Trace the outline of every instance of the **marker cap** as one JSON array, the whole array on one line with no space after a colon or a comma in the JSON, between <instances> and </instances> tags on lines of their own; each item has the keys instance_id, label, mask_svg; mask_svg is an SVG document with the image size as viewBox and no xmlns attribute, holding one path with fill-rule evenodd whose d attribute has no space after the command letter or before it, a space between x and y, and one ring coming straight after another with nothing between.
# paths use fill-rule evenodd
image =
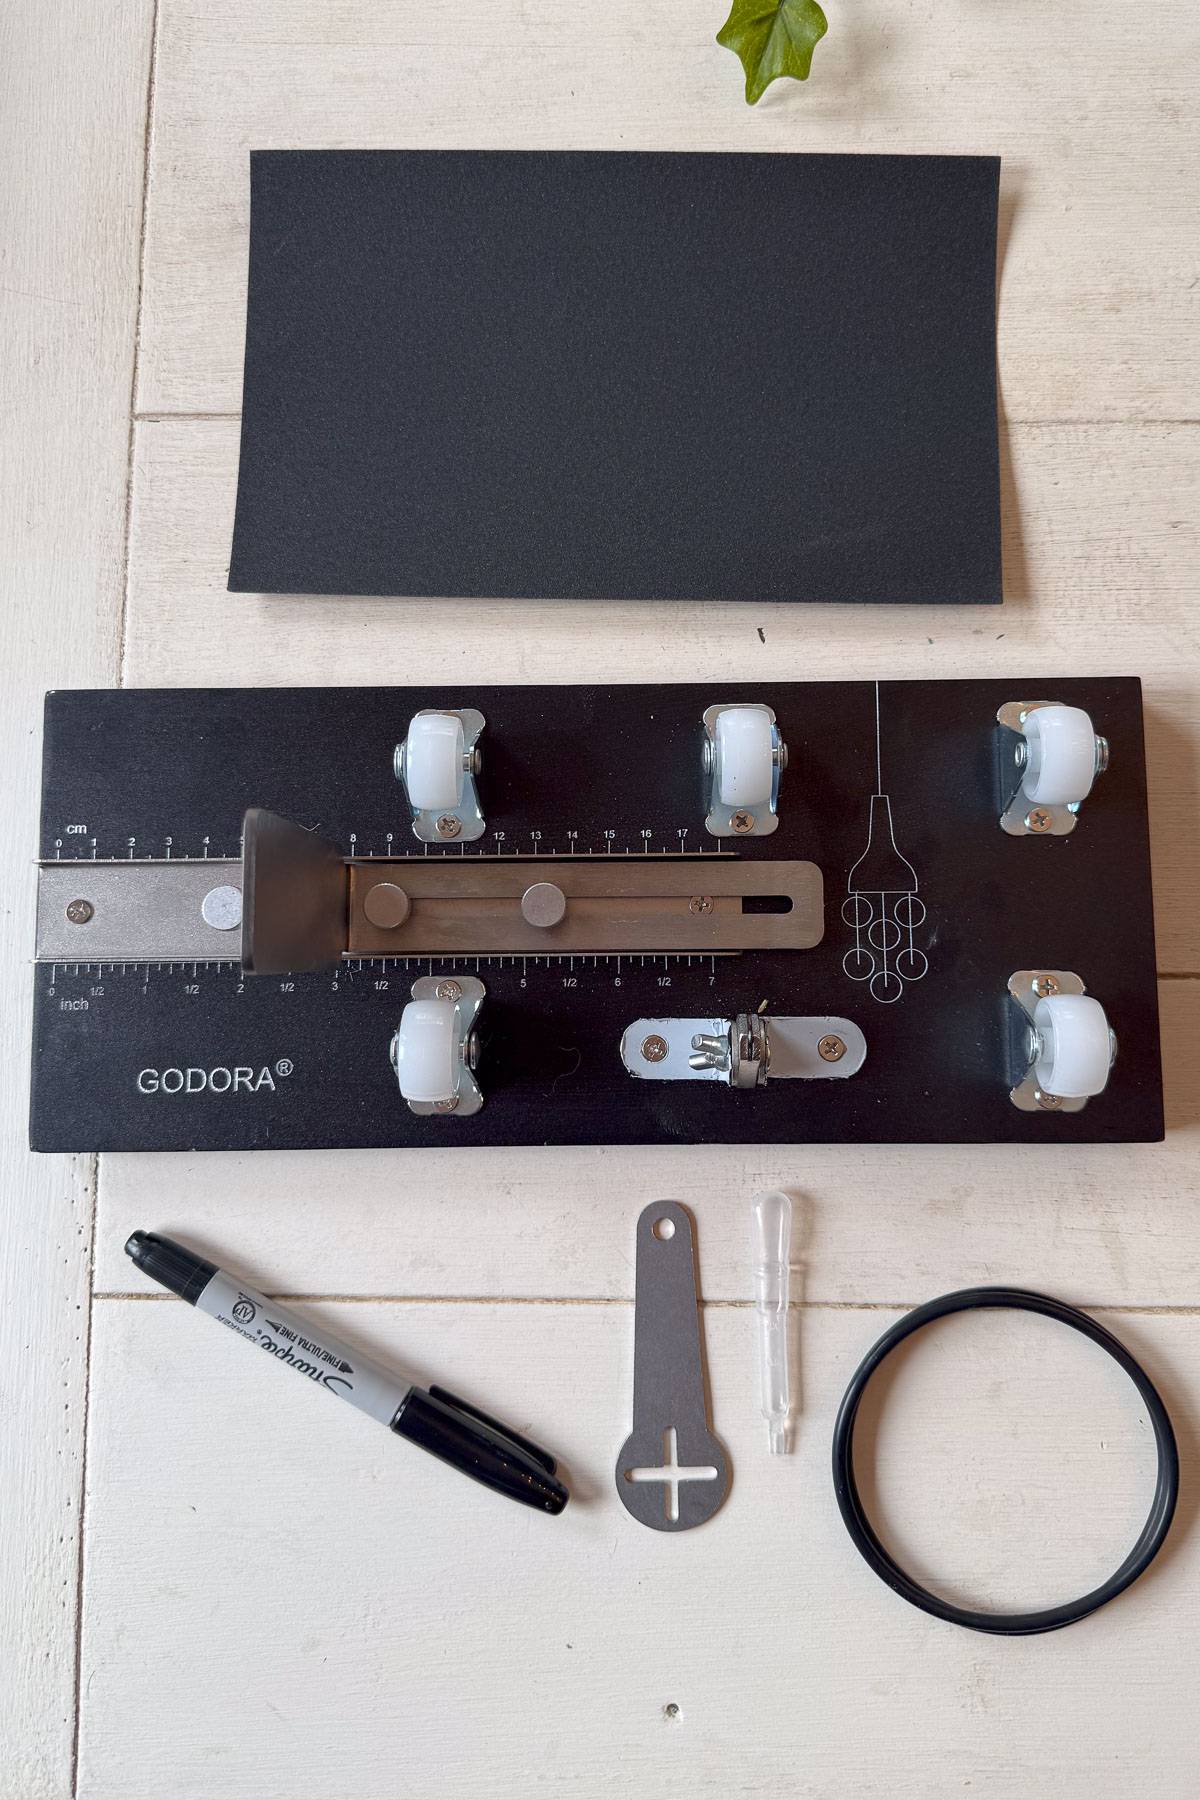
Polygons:
<instances>
[{"instance_id":1,"label":"marker cap","mask_svg":"<svg viewBox=\"0 0 1200 1800\"><path fill-rule=\"evenodd\" d=\"M390 1428L484 1485L526 1505L553 1515L560 1513L568 1502L568 1490L555 1478L556 1462L546 1451L442 1388L412 1388Z\"/></svg>"},{"instance_id":2,"label":"marker cap","mask_svg":"<svg viewBox=\"0 0 1200 1800\"><path fill-rule=\"evenodd\" d=\"M217 1265L203 1259L171 1240L154 1233L135 1231L125 1244L126 1252L138 1267L152 1279L193 1305L217 1271Z\"/></svg>"}]
</instances>

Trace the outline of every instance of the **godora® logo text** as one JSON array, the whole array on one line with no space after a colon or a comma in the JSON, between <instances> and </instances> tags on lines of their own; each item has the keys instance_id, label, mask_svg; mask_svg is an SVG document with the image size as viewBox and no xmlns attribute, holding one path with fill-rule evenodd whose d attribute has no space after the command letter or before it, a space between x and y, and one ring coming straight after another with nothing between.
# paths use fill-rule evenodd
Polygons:
<instances>
[{"instance_id":1,"label":"godora\u00ae logo text","mask_svg":"<svg viewBox=\"0 0 1200 1800\"><path fill-rule=\"evenodd\" d=\"M248 1065L219 1065L209 1068L193 1066L172 1066L160 1069L147 1067L139 1071L135 1082L138 1092L144 1095L194 1095L253 1094L265 1089L276 1092L279 1081L291 1077L295 1065L290 1057L282 1057L273 1064L256 1067Z\"/></svg>"}]
</instances>

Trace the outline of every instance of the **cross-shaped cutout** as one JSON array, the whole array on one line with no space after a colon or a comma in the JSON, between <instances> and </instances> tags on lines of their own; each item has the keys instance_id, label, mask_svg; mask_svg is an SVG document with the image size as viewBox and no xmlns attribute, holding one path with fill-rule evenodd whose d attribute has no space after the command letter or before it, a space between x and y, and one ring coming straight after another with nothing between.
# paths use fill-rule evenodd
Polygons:
<instances>
[{"instance_id":1,"label":"cross-shaped cutout","mask_svg":"<svg viewBox=\"0 0 1200 1800\"><path fill-rule=\"evenodd\" d=\"M665 1515L669 1522L677 1522L679 1514L679 1484L684 1481L715 1480L718 1474L717 1468L711 1465L693 1466L680 1466L677 1459L677 1436L675 1427L670 1427L663 1433L663 1448L664 1462L662 1466L629 1469L625 1471L625 1479L635 1482L661 1482L664 1486Z\"/></svg>"}]
</instances>

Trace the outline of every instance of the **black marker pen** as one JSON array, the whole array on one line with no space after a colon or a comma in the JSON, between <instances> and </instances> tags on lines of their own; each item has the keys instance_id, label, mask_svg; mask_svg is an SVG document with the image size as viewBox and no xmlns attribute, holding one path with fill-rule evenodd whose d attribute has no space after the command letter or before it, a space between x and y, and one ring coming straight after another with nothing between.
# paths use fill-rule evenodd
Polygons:
<instances>
[{"instance_id":1,"label":"black marker pen","mask_svg":"<svg viewBox=\"0 0 1200 1800\"><path fill-rule=\"evenodd\" d=\"M423 1389L403 1382L310 1322L169 1239L138 1230L127 1241L126 1252L144 1273L200 1310L209 1314L305 1377L341 1397L401 1435L490 1488L537 1510L559 1514L570 1496L555 1476L556 1463L548 1453L442 1388Z\"/></svg>"}]
</instances>

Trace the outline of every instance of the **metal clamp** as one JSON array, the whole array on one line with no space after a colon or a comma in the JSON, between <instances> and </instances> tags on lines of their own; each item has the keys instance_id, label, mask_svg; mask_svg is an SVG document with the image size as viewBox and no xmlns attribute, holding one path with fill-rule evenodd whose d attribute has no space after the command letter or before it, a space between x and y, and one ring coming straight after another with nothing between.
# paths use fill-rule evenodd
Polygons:
<instances>
[{"instance_id":1,"label":"metal clamp","mask_svg":"<svg viewBox=\"0 0 1200 1800\"><path fill-rule=\"evenodd\" d=\"M416 713L410 721L407 738L395 746L392 763L395 777L404 787L413 811L413 832L420 841L431 843L464 842L478 839L486 828L476 784L483 763L478 741L487 721L478 709L468 708L427 710ZM414 728L423 737L428 730L420 721L456 721L461 728L461 747L457 743L458 733L451 728L449 746L439 759L443 764L431 789L426 787L428 771L423 764L419 777L414 768Z\"/></svg>"},{"instance_id":2,"label":"metal clamp","mask_svg":"<svg viewBox=\"0 0 1200 1800\"><path fill-rule=\"evenodd\" d=\"M638 1019L628 1026L621 1037L620 1055L627 1072L640 1079L665 1080L721 1081L731 1088L749 1090L765 1086L769 1080L812 1079L845 1079L863 1066L867 1047L862 1031L848 1019L831 1016L776 1016L742 1013L731 1019L703 1018Z\"/></svg>"}]
</instances>

